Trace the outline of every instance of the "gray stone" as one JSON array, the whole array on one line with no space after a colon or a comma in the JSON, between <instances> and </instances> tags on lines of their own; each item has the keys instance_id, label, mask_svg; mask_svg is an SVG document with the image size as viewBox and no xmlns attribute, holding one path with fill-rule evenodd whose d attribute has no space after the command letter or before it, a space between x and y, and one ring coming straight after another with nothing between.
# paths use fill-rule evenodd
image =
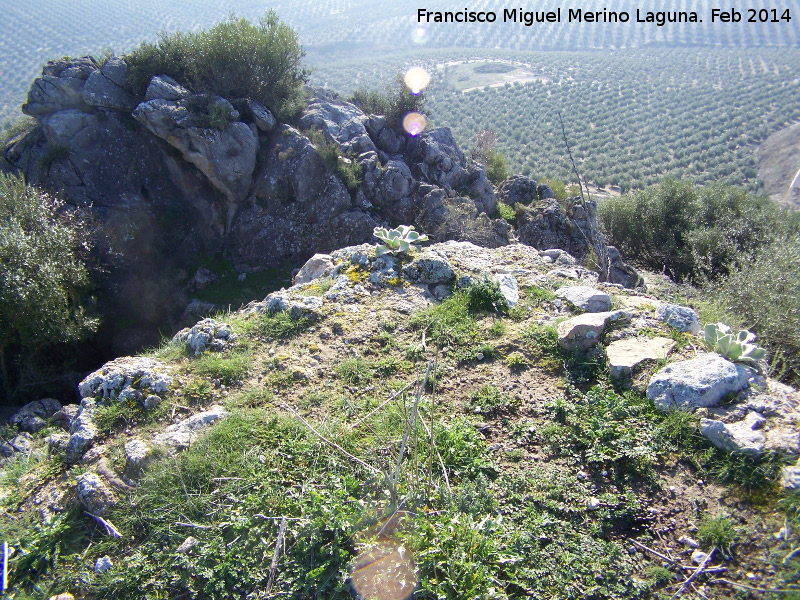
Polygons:
<instances>
[{"instance_id":1,"label":"gray stone","mask_svg":"<svg viewBox=\"0 0 800 600\"><path fill-rule=\"evenodd\" d=\"M300 126L305 129L316 128L322 131L328 140L334 141L341 147L343 151L358 155L370 151L378 151L370 137L365 126L368 121L368 117L354 105L336 98L327 96L322 91L308 98L305 108L300 117Z\"/></svg>"},{"instance_id":2,"label":"gray stone","mask_svg":"<svg viewBox=\"0 0 800 600\"><path fill-rule=\"evenodd\" d=\"M24 432L17 435L8 442L15 452L23 454L29 454L33 449L33 439L30 434Z\"/></svg>"},{"instance_id":3,"label":"gray stone","mask_svg":"<svg viewBox=\"0 0 800 600\"><path fill-rule=\"evenodd\" d=\"M784 467L781 476L781 483L784 488L790 490L800 490L800 464Z\"/></svg>"},{"instance_id":4,"label":"gray stone","mask_svg":"<svg viewBox=\"0 0 800 600\"><path fill-rule=\"evenodd\" d=\"M297 285L308 283L322 276L328 269L332 269L334 265L329 254L318 254L313 256L307 261L296 275L294 279L294 284Z\"/></svg>"},{"instance_id":5,"label":"gray stone","mask_svg":"<svg viewBox=\"0 0 800 600\"><path fill-rule=\"evenodd\" d=\"M266 132L271 132L275 127L277 123L275 118L268 109L258 102L248 99L246 105L248 109L249 115L259 130Z\"/></svg>"},{"instance_id":6,"label":"gray stone","mask_svg":"<svg viewBox=\"0 0 800 600\"><path fill-rule=\"evenodd\" d=\"M662 304L657 309L655 314L656 318L666 323L681 332L688 332L695 335L699 332L699 320L696 311L688 307L672 304Z\"/></svg>"},{"instance_id":7,"label":"gray stone","mask_svg":"<svg viewBox=\"0 0 800 600\"><path fill-rule=\"evenodd\" d=\"M159 406L162 400L159 396L155 395L149 395L144 399L143 403L145 410L151 410Z\"/></svg>"},{"instance_id":8,"label":"gray stone","mask_svg":"<svg viewBox=\"0 0 800 600\"><path fill-rule=\"evenodd\" d=\"M674 409L691 410L697 407L714 406L727 394L745 389L749 384L749 380L755 375L755 371L745 366L733 363L716 354L705 354L695 359L674 363L666 366L652 377L647 389L647 396L660 410L665 411Z\"/></svg>"},{"instance_id":9,"label":"gray stone","mask_svg":"<svg viewBox=\"0 0 800 600\"><path fill-rule=\"evenodd\" d=\"M188 553L199 543L198 540L189 535L175 551L178 554L184 554Z\"/></svg>"},{"instance_id":10,"label":"gray stone","mask_svg":"<svg viewBox=\"0 0 800 600\"><path fill-rule=\"evenodd\" d=\"M84 103L91 106L129 112L136 106L136 101L132 94L126 89L127 83L127 65L118 57L111 57L101 69L91 73L87 79L81 93Z\"/></svg>"},{"instance_id":11,"label":"gray stone","mask_svg":"<svg viewBox=\"0 0 800 600\"><path fill-rule=\"evenodd\" d=\"M609 295L603 292L587 286L565 286L557 290L557 296L563 298L575 307L583 311L592 313L609 311L611 307L611 299Z\"/></svg>"},{"instance_id":12,"label":"gray stone","mask_svg":"<svg viewBox=\"0 0 800 600\"><path fill-rule=\"evenodd\" d=\"M630 314L624 311L612 311L614 312L590 313L582 314L563 322L558 325L558 345L567 351L578 350L585 351L597 344L606 327L610 323L630 319Z\"/></svg>"},{"instance_id":13,"label":"gray stone","mask_svg":"<svg viewBox=\"0 0 800 600\"><path fill-rule=\"evenodd\" d=\"M191 95L190 91L183 87L170 77L165 75L161 75L152 77L145 94L145 101L160 99L170 101L177 101L185 98Z\"/></svg>"},{"instance_id":14,"label":"gray stone","mask_svg":"<svg viewBox=\"0 0 800 600\"><path fill-rule=\"evenodd\" d=\"M147 444L142 441L137 439L133 439L125 444L126 466L126 474L129 476L136 476L140 474L154 458L154 454L152 450Z\"/></svg>"},{"instance_id":15,"label":"gray stone","mask_svg":"<svg viewBox=\"0 0 800 600\"><path fill-rule=\"evenodd\" d=\"M167 392L173 382L170 367L161 361L156 359L145 357L121 357L104 364L100 369L87 376L79 385L79 392L82 398L97 397L105 399L118 399L125 390L139 390L156 394Z\"/></svg>"},{"instance_id":16,"label":"gray stone","mask_svg":"<svg viewBox=\"0 0 800 600\"><path fill-rule=\"evenodd\" d=\"M221 405L210 406L208 410L195 414L180 422L170 426L163 432L155 436L155 442L159 444L173 447L177 449L187 449L211 423L223 418L228 414Z\"/></svg>"},{"instance_id":17,"label":"gray stone","mask_svg":"<svg viewBox=\"0 0 800 600\"><path fill-rule=\"evenodd\" d=\"M549 272L548 275L550 277L561 277L566 279L575 280L580 279L580 275L576 269L571 269L561 268L559 269L555 269Z\"/></svg>"},{"instance_id":18,"label":"gray stone","mask_svg":"<svg viewBox=\"0 0 800 600\"><path fill-rule=\"evenodd\" d=\"M85 473L77 477L77 487L76 491L77 499L84 509L96 516L105 516L112 507L116 504L116 500L110 489L105 485L97 474L93 473Z\"/></svg>"},{"instance_id":19,"label":"gray stone","mask_svg":"<svg viewBox=\"0 0 800 600\"><path fill-rule=\"evenodd\" d=\"M618 378L630 376L632 372L636 367L644 362L665 359L675 346L675 342L669 338L657 337L655 338L632 338L615 341L608 345L606 350L609 367L609 373L612 378Z\"/></svg>"},{"instance_id":20,"label":"gray stone","mask_svg":"<svg viewBox=\"0 0 800 600\"><path fill-rule=\"evenodd\" d=\"M425 284L436 284L447 283L451 281L456 277L452 267L448 261L437 254L429 251L425 251L414 257L414 261L403 267L403 272L409 280Z\"/></svg>"},{"instance_id":21,"label":"gray stone","mask_svg":"<svg viewBox=\"0 0 800 600\"><path fill-rule=\"evenodd\" d=\"M190 281L187 284L187 289L192 292L194 291L201 290L219 281L219 277L207 268L200 266L197 270Z\"/></svg>"},{"instance_id":22,"label":"gray stone","mask_svg":"<svg viewBox=\"0 0 800 600\"><path fill-rule=\"evenodd\" d=\"M68 431L72 422L79 412L81 408L76 404L70 404L64 406L51 417L51 422L55 425L63 429Z\"/></svg>"},{"instance_id":23,"label":"gray stone","mask_svg":"<svg viewBox=\"0 0 800 600\"><path fill-rule=\"evenodd\" d=\"M220 307L210 302L197 299L192 299L187 305L182 314L179 320L180 324L185 327L189 327L201 320L219 311Z\"/></svg>"},{"instance_id":24,"label":"gray stone","mask_svg":"<svg viewBox=\"0 0 800 600\"><path fill-rule=\"evenodd\" d=\"M238 121L230 122L224 129L218 130L205 127L201 117L191 112L189 100L195 96L175 102L159 99L152 100L139 104L133 112L133 117L152 133L170 144L181 152L185 160L193 164L208 178L209 182L232 202L243 201L250 189L256 162L256 153L258 149L258 139L246 124ZM207 101L225 107L231 116L238 114L226 99L216 97Z\"/></svg>"},{"instance_id":25,"label":"gray stone","mask_svg":"<svg viewBox=\"0 0 800 600\"><path fill-rule=\"evenodd\" d=\"M34 433L42 429L47 426L46 418L48 419L61 409L60 403L56 400L49 398L35 401L25 405L9 418L9 424L18 426L20 430Z\"/></svg>"},{"instance_id":26,"label":"gray stone","mask_svg":"<svg viewBox=\"0 0 800 600\"><path fill-rule=\"evenodd\" d=\"M113 567L113 563L108 555L106 555L97 559L94 566L94 571L97 573L103 573Z\"/></svg>"},{"instance_id":27,"label":"gray stone","mask_svg":"<svg viewBox=\"0 0 800 600\"><path fill-rule=\"evenodd\" d=\"M203 319L192 327L184 329L175 334L172 340L173 344L185 344L196 356L208 349L212 351L223 351L231 347L237 339L237 335L232 330L231 325L211 319Z\"/></svg>"},{"instance_id":28,"label":"gray stone","mask_svg":"<svg viewBox=\"0 0 800 600\"><path fill-rule=\"evenodd\" d=\"M497 274L492 278L499 284L501 292L510 307L514 307L519 301L519 288L516 278L510 274Z\"/></svg>"},{"instance_id":29,"label":"gray stone","mask_svg":"<svg viewBox=\"0 0 800 600\"><path fill-rule=\"evenodd\" d=\"M28 94L27 102L22 106L22 110L25 114L33 116L40 116L71 108L84 108L85 104L81 94L86 81L99 67L92 57L87 56L76 59L62 59L48 62L43 69L41 76L35 79Z\"/></svg>"},{"instance_id":30,"label":"gray stone","mask_svg":"<svg viewBox=\"0 0 800 600\"><path fill-rule=\"evenodd\" d=\"M43 439L45 443L51 451L62 453L66 452L70 438L69 434L61 432L54 433Z\"/></svg>"},{"instance_id":31,"label":"gray stone","mask_svg":"<svg viewBox=\"0 0 800 600\"><path fill-rule=\"evenodd\" d=\"M93 418L93 414L95 407L95 401L89 398L84 398L81 402L79 411L71 423L70 428L70 437L65 450L65 460L69 463L76 463L83 455L93 444L98 434Z\"/></svg>"},{"instance_id":32,"label":"gray stone","mask_svg":"<svg viewBox=\"0 0 800 600\"><path fill-rule=\"evenodd\" d=\"M758 413L750 412L744 420L733 424L726 424L716 420L702 418L700 426L701 434L717 447L728 452L738 452L756 457L760 456L765 447L766 439L764 432L759 430L767 420Z\"/></svg>"}]
</instances>

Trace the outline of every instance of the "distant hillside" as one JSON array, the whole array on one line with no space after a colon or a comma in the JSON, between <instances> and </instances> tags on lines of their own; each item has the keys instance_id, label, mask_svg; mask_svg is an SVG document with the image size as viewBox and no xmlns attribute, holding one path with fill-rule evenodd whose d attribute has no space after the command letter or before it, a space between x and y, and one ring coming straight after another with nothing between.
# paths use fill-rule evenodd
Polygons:
<instances>
[{"instance_id":1,"label":"distant hillside","mask_svg":"<svg viewBox=\"0 0 800 600\"><path fill-rule=\"evenodd\" d=\"M644 11L666 11L674 8L663 0L635 3L631 0L619 1L613 10L630 12L631 20L627 23L566 23L569 9L604 10L606 2L569 0L561 3L563 23L532 24L500 22L506 4L493 0L470 6L470 10L498 12L498 22L489 25L445 23L431 23L417 28L416 18L418 7L433 11L460 10L444 0L433 0L422 7L407 0L388 4L374 0L333 1L277 0L266 4L257 0L224 0L211 4L197 0L142 0L134 4L88 0L78 4L47 0L32 0L23 4L5 3L3 10L4 29L0 44L0 121L11 116L22 101L29 85L46 61L56 56L86 54L112 48L119 53L129 50L144 39L153 40L157 31L193 30L213 24L232 12L252 20L271 7L299 33L312 61L317 54L330 66L331 58L344 59L357 55L371 59L398 50L453 47L519 50L562 50L639 47L658 44L752 47L757 46L797 47L800 43L800 0L791 0L781 6L793 15L791 22L710 24L711 5L704 0L689 0L683 3L684 11L697 11L703 23L658 25L635 22L637 5ZM746 7L739 7L746 22Z\"/></svg>"},{"instance_id":2,"label":"distant hillside","mask_svg":"<svg viewBox=\"0 0 800 600\"><path fill-rule=\"evenodd\" d=\"M765 189L775 201L800 210L800 188L789 188L800 167L800 123L778 131L767 138L760 146L758 152L758 161L759 177L763 183Z\"/></svg>"}]
</instances>

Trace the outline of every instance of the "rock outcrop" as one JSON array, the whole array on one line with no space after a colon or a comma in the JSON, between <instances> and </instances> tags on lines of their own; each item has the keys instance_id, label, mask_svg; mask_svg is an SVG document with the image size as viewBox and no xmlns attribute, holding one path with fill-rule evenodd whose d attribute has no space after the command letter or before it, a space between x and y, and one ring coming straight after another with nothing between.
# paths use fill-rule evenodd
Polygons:
<instances>
[{"instance_id":1,"label":"rock outcrop","mask_svg":"<svg viewBox=\"0 0 800 600\"><path fill-rule=\"evenodd\" d=\"M433 241L456 239L496 248L519 240L538 249L560 248L580 260L595 260L603 280L634 287L640 280L598 234L594 204L571 201L563 210L547 187L525 177L512 177L496 192L482 165L464 156L448 128L432 128L412 137L380 116L364 114L358 107L328 92L310 89L306 107L293 126L277 122L268 108L252 100L196 94L165 75L154 75L142 98L129 86L126 62L114 56L101 65L91 57L50 61L33 84L23 111L37 120L37 128L10 141L3 157L30 181L60 192L69 204L90 207L112 261L104 304L112 317L107 323L137 322L137 333L117 326L104 334L114 355L130 353L136 346L158 343L158 328L178 326L190 300L186 271L198 255L225 254L239 271L255 271L305 260L313 254L370 241L375 226L413 224ZM523 206L515 230L495 213L498 200ZM347 187L338 170L342 164L361 176ZM330 162L332 145L338 160Z\"/></svg>"}]
</instances>

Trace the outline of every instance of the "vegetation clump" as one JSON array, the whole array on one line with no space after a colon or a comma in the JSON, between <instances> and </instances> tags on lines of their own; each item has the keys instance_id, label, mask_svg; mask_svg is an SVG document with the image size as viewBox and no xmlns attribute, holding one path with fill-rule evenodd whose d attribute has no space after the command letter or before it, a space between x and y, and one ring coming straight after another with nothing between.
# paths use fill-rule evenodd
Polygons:
<instances>
[{"instance_id":1,"label":"vegetation clump","mask_svg":"<svg viewBox=\"0 0 800 600\"><path fill-rule=\"evenodd\" d=\"M304 53L292 28L281 22L273 11L269 11L257 24L233 16L209 29L190 33L162 33L156 43L145 42L123 58L129 69L130 82L136 93L142 97L153 75L167 75L195 92L217 95L230 99L249 98L262 103L278 117L283 118L296 114L302 108L304 100L303 89L309 75L301 66Z\"/></svg>"},{"instance_id":2,"label":"vegetation clump","mask_svg":"<svg viewBox=\"0 0 800 600\"><path fill-rule=\"evenodd\" d=\"M361 89L354 91L349 100L357 106L366 114L385 115L387 126L397 129L402 125L403 118L410 113L428 114L425 105L425 98L423 93L413 94L405 84L402 75L398 74L393 85L387 86L383 92L372 89Z\"/></svg>"},{"instance_id":3,"label":"vegetation clump","mask_svg":"<svg viewBox=\"0 0 800 600\"><path fill-rule=\"evenodd\" d=\"M67 210L63 203L31 186L20 176L0 174L0 310L0 372L5 397L10 400L21 374L22 362L36 361L48 348L82 339L97 328L99 322L92 316L89 295L92 283L87 263L90 246L84 223L76 212ZM10 362L11 352L19 359L19 364Z\"/></svg>"},{"instance_id":4,"label":"vegetation clump","mask_svg":"<svg viewBox=\"0 0 800 600\"><path fill-rule=\"evenodd\" d=\"M769 198L753 196L743 189L720 185L697 187L689 183L666 179L658 185L603 202L598 208L601 224L610 244L616 246L622 254L640 266L659 272L665 272L676 281L701 282L728 274L738 262L772 242L776 235L800 231L800 218L782 212Z\"/></svg>"}]
</instances>

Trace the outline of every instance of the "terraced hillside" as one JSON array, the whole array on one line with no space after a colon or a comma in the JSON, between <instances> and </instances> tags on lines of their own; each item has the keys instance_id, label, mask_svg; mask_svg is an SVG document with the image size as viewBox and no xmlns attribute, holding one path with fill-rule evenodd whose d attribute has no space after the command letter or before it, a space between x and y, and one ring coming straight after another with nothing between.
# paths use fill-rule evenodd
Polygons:
<instances>
[{"instance_id":1,"label":"terraced hillside","mask_svg":"<svg viewBox=\"0 0 800 600\"><path fill-rule=\"evenodd\" d=\"M23 3L5 3L3 7L3 34L0 41L0 121L11 116L23 100L28 86L46 61L58 56L97 53L109 47L119 53L127 51L145 39L152 40L158 31L193 30L209 26L233 12L253 20L270 7L297 31L305 47L326 63L356 55L371 59L380 54L400 50L450 47L522 50L570 50L594 48L626 48L665 44L744 47L765 46L796 47L800 42L800 2L793 0L780 6L794 15L790 21L746 23L748 4L739 7L743 14L742 23L710 23L712 3L707 0L686 0L677 7L665 0L636 3L630 0L615 3L613 10L630 12L630 23L566 23L568 10L603 11L607 2L567 0L561 4L563 23L501 23L504 9L510 7L497 0L483 0L468 7L472 11L497 11L499 21L491 25L442 23L417 24L418 3L403 1L389 4L373 0L276 0L268 5L254 0L223 0L211 4L197 0L144 0L134 3L87 0L79 4L48 0L33 0ZM637 7L645 11L696 11L703 22L659 25L635 22ZM447 1L434 0L423 7L433 11L455 10ZM752 8L765 8L752 3Z\"/></svg>"}]
</instances>

